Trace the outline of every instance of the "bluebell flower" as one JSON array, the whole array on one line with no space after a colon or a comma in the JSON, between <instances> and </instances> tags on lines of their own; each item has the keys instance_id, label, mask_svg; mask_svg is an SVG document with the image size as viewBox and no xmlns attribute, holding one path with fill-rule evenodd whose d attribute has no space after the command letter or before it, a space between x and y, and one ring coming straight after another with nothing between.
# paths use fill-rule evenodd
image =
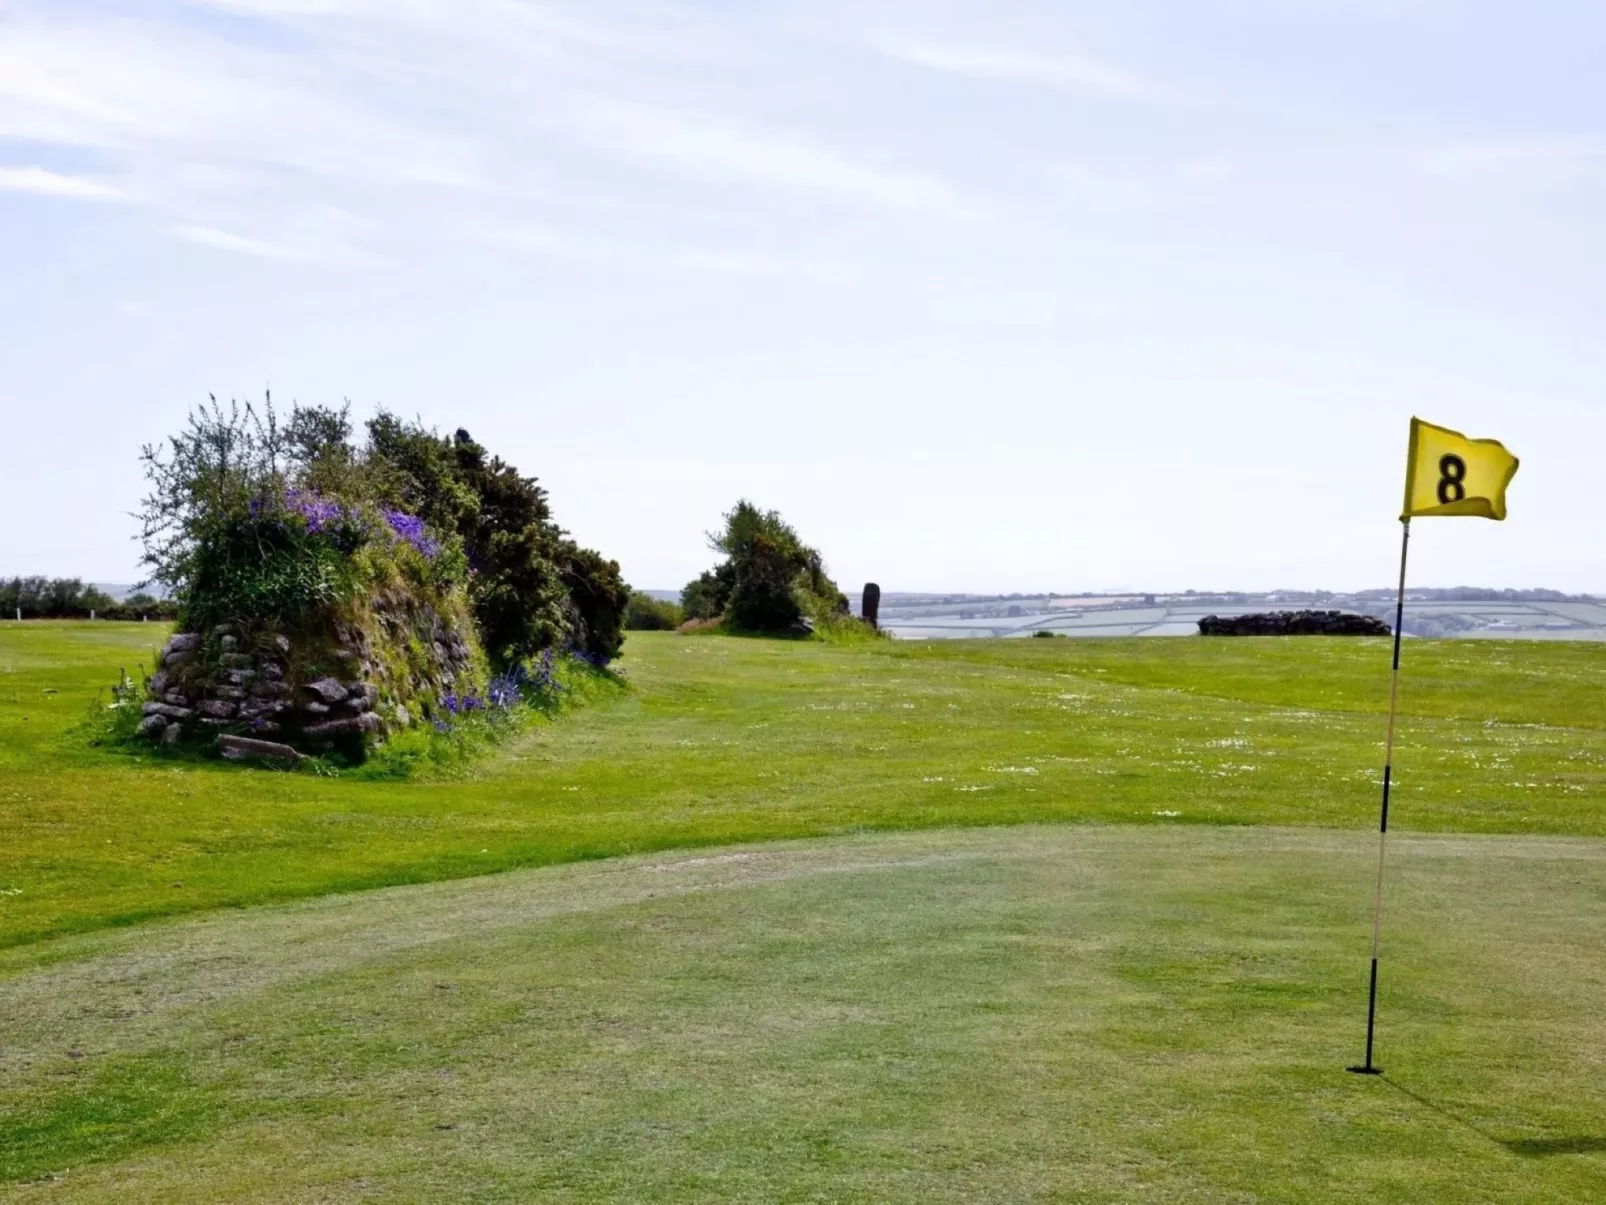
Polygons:
<instances>
[{"instance_id":1,"label":"bluebell flower","mask_svg":"<svg viewBox=\"0 0 1606 1205\"><path fill-rule=\"evenodd\" d=\"M440 552L440 544L428 532L422 519L398 510L387 510L382 512L388 524L396 536L411 546L426 558L432 559Z\"/></svg>"}]
</instances>

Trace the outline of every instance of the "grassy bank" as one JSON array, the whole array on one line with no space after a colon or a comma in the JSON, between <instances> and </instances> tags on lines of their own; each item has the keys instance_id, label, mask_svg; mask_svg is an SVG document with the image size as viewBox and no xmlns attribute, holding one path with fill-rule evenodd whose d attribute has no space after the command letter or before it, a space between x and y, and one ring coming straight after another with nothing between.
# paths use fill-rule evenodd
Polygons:
<instances>
[{"instance_id":1,"label":"grassy bank","mask_svg":"<svg viewBox=\"0 0 1606 1205\"><path fill-rule=\"evenodd\" d=\"M0 624L0 944L178 913L671 847L891 829L1043 822L1287 824L1367 828L1373 821L1386 685L1387 648L1374 641L1039 641L834 645L632 633L623 664L634 686L627 694L538 727L465 777L394 783L263 773L228 765L175 765L87 745L75 728L98 689L149 654L166 632L152 624ZM1606 834L1606 810L1599 807L1606 767L1606 647L1420 642L1410 645L1395 823L1405 831Z\"/></svg>"}]
</instances>

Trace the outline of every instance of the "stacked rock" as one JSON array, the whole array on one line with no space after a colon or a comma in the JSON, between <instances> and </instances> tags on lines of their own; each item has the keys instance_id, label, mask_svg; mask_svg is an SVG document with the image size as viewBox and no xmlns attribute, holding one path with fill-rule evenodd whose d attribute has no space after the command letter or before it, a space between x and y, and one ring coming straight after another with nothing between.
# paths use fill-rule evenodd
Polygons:
<instances>
[{"instance_id":1,"label":"stacked rock","mask_svg":"<svg viewBox=\"0 0 1606 1205\"><path fill-rule=\"evenodd\" d=\"M199 633L179 633L170 638L149 683L149 694L138 730L141 735L167 743L211 729L221 734L264 736L283 734L298 743L316 745L360 734L378 734L386 726L376 710L380 699L379 687L367 679L371 669L360 640L345 632L332 658L341 664L341 675L326 674L298 686L288 678L291 643L282 633L259 640L254 650L246 649L235 626L224 624L213 629L209 638ZM411 721L402 710L402 723Z\"/></svg>"},{"instance_id":2,"label":"stacked rock","mask_svg":"<svg viewBox=\"0 0 1606 1205\"><path fill-rule=\"evenodd\" d=\"M1233 617L1207 616L1199 621L1200 634L1208 636L1274 636L1295 635L1392 636L1391 626L1376 617L1333 610L1327 611L1306 610L1251 614Z\"/></svg>"}]
</instances>

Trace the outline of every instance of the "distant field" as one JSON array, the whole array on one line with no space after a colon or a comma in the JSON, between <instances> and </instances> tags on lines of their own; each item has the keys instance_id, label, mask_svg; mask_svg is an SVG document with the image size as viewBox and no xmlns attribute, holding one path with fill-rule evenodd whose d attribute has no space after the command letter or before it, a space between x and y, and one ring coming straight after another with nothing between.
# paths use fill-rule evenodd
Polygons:
<instances>
[{"instance_id":1,"label":"distant field","mask_svg":"<svg viewBox=\"0 0 1606 1205\"><path fill-rule=\"evenodd\" d=\"M263 773L220 764L183 766L89 747L71 730L122 664L133 669L166 634L155 625L0 623L0 945L182 912L680 846L896 829L1036 822L1290 824L1367 829L1375 818L1388 648L1377 641L978 641L853 647L633 633L624 663L635 688L619 701L583 710L528 737L462 780L394 784ZM1606 647L1413 641L1408 651L1396 824L1406 830L1606 835Z\"/></svg>"},{"instance_id":2,"label":"distant field","mask_svg":"<svg viewBox=\"0 0 1606 1205\"><path fill-rule=\"evenodd\" d=\"M166 633L145 625L5 624L0 633L0 1200L118 1202L618 1201L1593 1202L1606 1199L1606 1101L1599 994L1606 957L1606 650L1598 646L1414 642L1409 648L1380 1027L1382 1081L1342 1072L1360 1053L1386 641L980 641L847 647L653 634L630 638L630 693L535 730L468 778L400 784L177 763L88 746L74 727L121 664L132 668Z\"/></svg>"}]
</instances>

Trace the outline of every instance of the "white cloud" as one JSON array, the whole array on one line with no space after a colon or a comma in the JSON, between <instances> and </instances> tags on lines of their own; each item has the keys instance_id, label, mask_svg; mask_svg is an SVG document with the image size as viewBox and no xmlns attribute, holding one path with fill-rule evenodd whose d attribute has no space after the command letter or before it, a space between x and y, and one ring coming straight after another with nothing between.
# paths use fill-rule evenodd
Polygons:
<instances>
[{"instance_id":1,"label":"white cloud","mask_svg":"<svg viewBox=\"0 0 1606 1205\"><path fill-rule=\"evenodd\" d=\"M598 144L639 158L664 161L705 179L778 187L898 210L948 217L965 216L971 209L951 186L938 176L888 167L865 161L796 134L766 131L668 109L610 102L593 104L582 118Z\"/></svg>"},{"instance_id":2,"label":"white cloud","mask_svg":"<svg viewBox=\"0 0 1606 1205\"><path fill-rule=\"evenodd\" d=\"M169 231L174 237L218 250L259 258L276 259L307 259L306 252L290 247L206 226L178 226Z\"/></svg>"},{"instance_id":3,"label":"white cloud","mask_svg":"<svg viewBox=\"0 0 1606 1205\"><path fill-rule=\"evenodd\" d=\"M1432 150L1423 157L1423 167L1432 174L1457 178L1515 176L1528 176L1606 167L1606 142L1569 139L1496 139L1455 142Z\"/></svg>"},{"instance_id":4,"label":"white cloud","mask_svg":"<svg viewBox=\"0 0 1606 1205\"><path fill-rule=\"evenodd\" d=\"M819 281L837 281L851 278L853 272L840 262L760 251L698 246L653 247L590 237L545 226L523 225L484 231L480 237L491 244L523 252L582 261L627 270L661 270L676 273L688 272L746 279L805 279Z\"/></svg>"},{"instance_id":5,"label":"white cloud","mask_svg":"<svg viewBox=\"0 0 1606 1205\"><path fill-rule=\"evenodd\" d=\"M929 69L979 79L1022 82L1065 87L1118 98L1152 101L1171 99L1171 89L1137 71L1075 52L1040 55L981 47L914 41L892 41L879 44L878 49L892 58Z\"/></svg>"},{"instance_id":6,"label":"white cloud","mask_svg":"<svg viewBox=\"0 0 1606 1205\"><path fill-rule=\"evenodd\" d=\"M119 189L87 178L65 175L37 167L0 168L0 191L18 191L53 197L95 200L112 200L123 199L124 195Z\"/></svg>"}]
</instances>

